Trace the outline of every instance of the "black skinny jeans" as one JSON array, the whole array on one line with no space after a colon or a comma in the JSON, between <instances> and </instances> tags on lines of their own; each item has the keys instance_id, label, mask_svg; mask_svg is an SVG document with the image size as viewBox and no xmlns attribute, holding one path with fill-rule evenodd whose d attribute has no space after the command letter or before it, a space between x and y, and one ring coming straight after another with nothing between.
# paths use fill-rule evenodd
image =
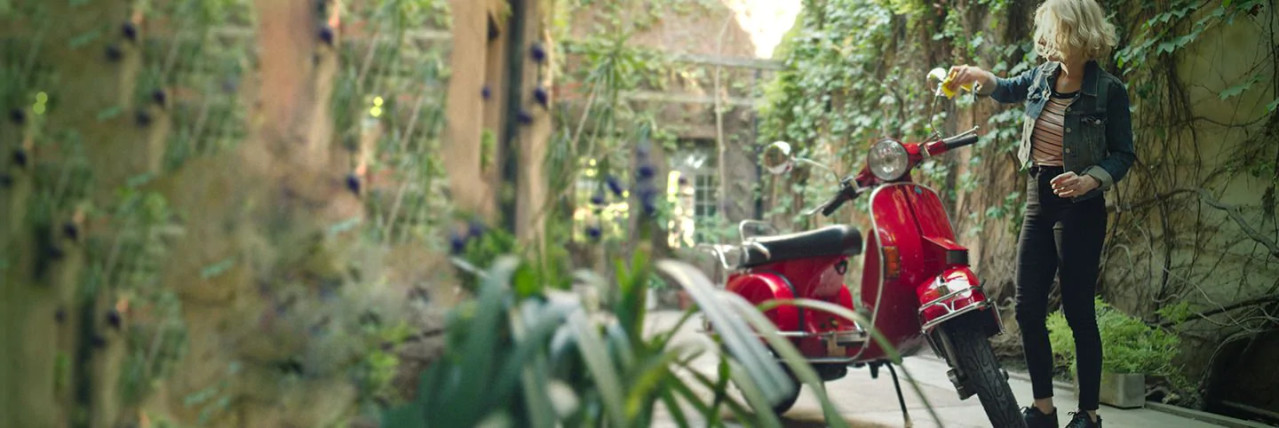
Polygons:
<instances>
[{"instance_id":1,"label":"black skinny jeans","mask_svg":"<svg viewBox=\"0 0 1279 428\"><path fill-rule=\"evenodd\" d=\"M1036 399L1053 397L1052 373L1053 357L1046 327L1047 305L1054 274L1059 274L1064 314L1072 330L1076 346L1080 410L1097 410L1102 358L1100 338L1095 316L1094 297L1107 218L1103 196L1076 203L1056 196L1052 191L1051 180L1063 172L1061 167L1033 167L1031 171L1025 217L1019 240L1016 280L1016 318L1021 329L1024 352Z\"/></svg>"}]
</instances>

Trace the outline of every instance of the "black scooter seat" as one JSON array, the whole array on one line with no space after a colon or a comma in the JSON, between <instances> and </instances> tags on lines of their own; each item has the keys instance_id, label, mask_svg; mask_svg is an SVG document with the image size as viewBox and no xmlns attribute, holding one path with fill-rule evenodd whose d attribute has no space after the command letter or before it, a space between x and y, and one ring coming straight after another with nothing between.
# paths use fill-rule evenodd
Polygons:
<instances>
[{"instance_id":1,"label":"black scooter seat","mask_svg":"<svg viewBox=\"0 0 1279 428\"><path fill-rule=\"evenodd\" d=\"M800 233L754 238L745 246L745 262L742 267L754 267L764 264L811 257L846 255L850 256L860 254L862 250L862 236L857 229L843 225L837 225ZM750 242L755 242L767 249L767 255L753 245L749 245Z\"/></svg>"}]
</instances>

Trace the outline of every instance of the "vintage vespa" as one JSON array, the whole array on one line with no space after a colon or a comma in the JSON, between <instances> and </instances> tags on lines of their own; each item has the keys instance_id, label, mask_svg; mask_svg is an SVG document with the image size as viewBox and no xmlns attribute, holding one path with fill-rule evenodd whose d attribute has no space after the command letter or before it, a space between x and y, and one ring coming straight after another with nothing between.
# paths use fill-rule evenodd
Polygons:
<instances>
[{"instance_id":1,"label":"vintage vespa","mask_svg":"<svg viewBox=\"0 0 1279 428\"><path fill-rule=\"evenodd\" d=\"M863 315L872 325L864 325L824 312L782 305L764 313L792 342L826 381L842 378L850 367L868 366L874 376L883 365L888 365L904 412L905 407L896 375L883 349L867 334L870 328L880 332L903 357L917 353L926 343L950 364L949 376L962 400L977 394L994 427L1021 426L1023 422L1004 373L992 352L988 337L1003 332L995 305L988 301L977 275L968 266L968 250L956 242L955 233L936 191L912 181L910 171L927 158L976 143L976 129L953 137L921 143L905 143L887 138L872 145L866 166L857 175L842 180L840 189L829 201L809 212L829 216L847 202L868 194L872 229L865 236L852 226L836 225L796 234L747 236L748 227L764 223L750 220L739 225L742 242L738 245L718 245L708 247L730 273L723 287L757 305L772 300L815 299L837 304ZM796 162L817 163L793 156L789 144L780 141L767 147L762 157L763 166L774 175L788 172ZM843 281L851 257L863 255L864 267L857 300ZM800 391L796 391L775 405L774 411L784 412L793 405Z\"/></svg>"}]
</instances>

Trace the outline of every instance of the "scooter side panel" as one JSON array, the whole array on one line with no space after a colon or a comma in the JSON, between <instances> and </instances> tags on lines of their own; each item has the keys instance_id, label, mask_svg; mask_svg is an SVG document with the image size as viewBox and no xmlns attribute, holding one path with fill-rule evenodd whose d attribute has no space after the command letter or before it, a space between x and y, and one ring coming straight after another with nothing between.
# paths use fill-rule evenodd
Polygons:
<instances>
[{"instance_id":1,"label":"scooter side panel","mask_svg":"<svg viewBox=\"0 0 1279 428\"><path fill-rule=\"evenodd\" d=\"M872 260L868 257L868 274L879 273L876 277L868 277L863 281L861 297L862 303L871 309L875 328L890 342L896 344L900 353L908 354L920 348L924 341L920 331L917 312L918 302L915 286L923 281L926 275L921 268L925 263L921 237L912 205L912 193L925 191L922 187L909 183L901 183L881 186L873 193L870 203L875 229L876 247L872 248L868 245L868 252L876 252L877 272L871 272ZM885 355L877 344L873 344L858 358L863 360L874 359ZM897 263L896 275L887 265Z\"/></svg>"},{"instance_id":2,"label":"scooter side panel","mask_svg":"<svg viewBox=\"0 0 1279 428\"><path fill-rule=\"evenodd\" d=\"M795 298L790 284L780 274L768 272L752 272L731 277L726 287L728 291L738 294L752 304L756 305L771 300L790 300ZM799 331L799 309L793 306L780 306L763 313L782 332Z\"/></svg>"}]
</instances>

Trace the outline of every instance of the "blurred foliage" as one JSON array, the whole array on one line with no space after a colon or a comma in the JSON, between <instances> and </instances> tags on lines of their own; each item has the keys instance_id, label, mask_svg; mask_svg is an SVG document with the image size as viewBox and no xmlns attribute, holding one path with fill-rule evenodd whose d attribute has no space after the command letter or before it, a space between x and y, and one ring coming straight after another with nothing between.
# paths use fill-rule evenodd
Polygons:
<instances>
[{"instance_id":1,"label":"blurred foliage","mask_svg":"<svg viewBox=\"0 0 1279 428\"><path fill-rule=\"evenodd\" d=\"M780 337L759 311L732 294L715 288L692 267L668 262L658 265L672 280L689 290L717 332L718 345L702 341L675 341L675 333L694 318L695 312L687 312L673 325L646 332L645 290L655 273L643 250L626 264L619 261L616 278L609 282L585 270L575 274L581 285L604 295L616 286L616 292L599 312L591 311L578 296L543 287L521 297L518 283L538 284L530 270L521 270L517 258L501 258L484 274L477 298L452 310L448 321L446 354L425 372L415 401L386 415L383 426L649 426L659 402L679 426L700 425L721 426L723 410L729 412L739 422L754 426L780 426L769 404L796 386L783 374L773 355L750 331L763 333L770 347L796 368L797 376L817 392L832 426L845 425L821 389L819 379L788 341ZM719 368L711 374L696 363L701 359ZM729 394L729 382L736 386L742 398Z\"/></svg>"}]
</instances>

